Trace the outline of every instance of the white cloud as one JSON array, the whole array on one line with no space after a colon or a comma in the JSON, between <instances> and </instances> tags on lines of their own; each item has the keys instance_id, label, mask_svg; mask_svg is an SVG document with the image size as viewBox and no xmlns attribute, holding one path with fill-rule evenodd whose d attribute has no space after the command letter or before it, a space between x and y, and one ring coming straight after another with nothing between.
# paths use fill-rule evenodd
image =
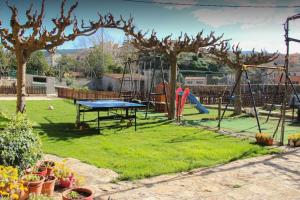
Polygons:
<instances>
[{"instance_id":1,"label":"white cloud","mask_svg":"<svg viewBox=\"0 0 300 200\"><path fill-rule=\"evenodd\" d=\"M195 0L184 0L186 1L178 0L153 0L153 2L160 3L165 3L182 4L186 4L184 5L172 5L162 4L165 8L170 9L175 9L180 10L188 8L193 7L193 5L197 4L197 1Z\"/></svg>"},{"instance_id":2,"label":"white cloud","mask_svg":"<svg viewBox=\"0 0 300 200\"><path fill-rule=\"evenodd\" d=\"M244 30L248 30L252 28L274 26L274 25L278 26L279 25L281 26L287 17L288 16L295 14L294 9L286 9L283 11L278 9L268 8L269 9L261 8L223 8L221 9L199 9L194 11L193 14L197 19L198 21L216 28L229 25L238 25Z\"/></svg>"}]
</instances>

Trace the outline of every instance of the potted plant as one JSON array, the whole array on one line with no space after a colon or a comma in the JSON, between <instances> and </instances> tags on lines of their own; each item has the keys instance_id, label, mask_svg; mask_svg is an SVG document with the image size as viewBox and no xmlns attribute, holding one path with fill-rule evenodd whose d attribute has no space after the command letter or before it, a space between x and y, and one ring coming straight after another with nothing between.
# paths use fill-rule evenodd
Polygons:
<instances>
[{"instance_id":1,"label":"potted plant","mask_svg":"<svg viewBox=\"0 0 300 200\"><path fill-rule=\"evenodd\" d=\"M257 143L260 144L262 143L262 133L256 133L255 138Z\"/></svg>"},{"instance_id":2,"label":"potted plant","mask_svg":"<svg viewBox=\"0 0 300 200\"><path fill-rule=\"evenodd\" d=\"M43 161L40 166L46 168L47 172L46 173L47 176L51 176L53 175L53 171L55 166L55 162L51 161Z\"/></svg>"},{"instance_id":3,"label":"potted plant","mask_svg":"<svg viewBox=\"0 0 300 200\"><path fill-rule=\"evenodd\" d=\"M27 169L26 170L26 174L34 174L42 176L46 176L47 174L47 168L43 166L34 166L34 167Z\"/></svg>"},{"instance_id":4,"label":"potted plant","mask_svg":"<svg viewBox=\"0 0 300 200\"><path fill-rule=\"evenodd\" d=\"M36 174L26 174L20 179L23 181L23 185L28 189L26 190L24 195L26 200L29 196L29 194L33 194L33 193L38 195L42 193L41 192L44 180L45 180L44 176L43 176Z\"/></svg>"},{"instance_id":5,"label":"potted plant","mask_svg":"<svg viewBox=\"0 0 300 200\"><path fill-rule=\"evenodd\" d=\"M77 187L79 188L74 188L64 191L62 195L63 196L63 200L92 200L93 198L93 191L87 188L83 188Z\"/></svg>"},{"instance_id":6,"label":"potted plant","mask_svg":"<svg viewBox=\"0 0 300 200\"><path fill-rule=\"evenodd\" d=\"M271 135L267 133L258 133L255 135L256 141L257 143L262 145L271 146L273 145L273 139Z\"/></svg>"},{"instance_id":7,"label":"potted plant","mask_svg":"<svg viewBox=\"0 0 300 200\"><path fill-rule=\"evenodd\" d=\"M288 144L293 147L300 147L300 133L296 134L292 134L288 136Z\"/></svg>"},{"instance_id":8,"label":"potted plant","mask_svg":"<svg viewBox=\"0 0 300 200\"><path fill-rule=\"evenodd\" d=\"M72 170L68 167L65 165L66 161L64 161L60 163L56 163L56 164L54 168L54 174L57 178L60 186L64 188L68 188L72 187L75 181L74 174Z\"/></svg>"},{"instance_id":9,"label":"potted plant","mask_svg":"<svg viewBox=\"0 0 300 200\"><path fill-rule=\"evenodd\" d=\"M20 198L22 194L26 189L21 181L19 181L19 174L18 169L11 166L4 166L0 165L0 199L20 199Z\"/></svg>"},{"instance_id":10,"label":"potted plant","mask_svg":"<svg viewBox=\"0 0 300 200\"><path fill-rule=\"evenodd\" d=\"M55 186L56 180L57 180L55 176L47 176L45 179L45 180L42 186L42 190L41 193L48 196L53 196L53 194Z\"/></svg>"}]
</instances>

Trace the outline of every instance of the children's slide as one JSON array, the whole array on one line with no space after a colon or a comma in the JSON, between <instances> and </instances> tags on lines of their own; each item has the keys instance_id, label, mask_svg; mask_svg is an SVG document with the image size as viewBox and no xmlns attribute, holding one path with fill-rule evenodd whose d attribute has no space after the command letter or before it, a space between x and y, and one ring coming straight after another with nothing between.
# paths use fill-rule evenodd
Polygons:
<instances>
[{"instance_id":1,"label":"children's slide","mask_svg":"<svg viewBox=\"0 0 300 200\"><path fill-rule=\"evenodd\" d=\"M188 99L192 104L196 104L196 108L201 114L205 113L209 113L209 110L202 105L192 93L189 93L188 98Z\"/></svg>"}]
</instances>

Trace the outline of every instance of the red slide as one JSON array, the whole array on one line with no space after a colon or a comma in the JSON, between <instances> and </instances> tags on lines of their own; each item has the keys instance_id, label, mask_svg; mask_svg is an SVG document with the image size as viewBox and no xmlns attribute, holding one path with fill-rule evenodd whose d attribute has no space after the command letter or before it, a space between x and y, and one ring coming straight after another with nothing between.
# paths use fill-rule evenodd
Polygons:
<instances>
[{"instance_id":1,"label":"red slide","mask_svg":"<svg viewBox=\"0 0 300 200\"><path fill-rule=\"evenodd\" d=\"M180 99L179 95L180 97L179 93L183 92L182 88L180 86L176 91L176 114L178 117L179 111L178 109L179 105L179 97Z\"/></svg>"},{"instance_id":2,"label":"red slide","mask_svg":"<svg viewBox=\"0 0 300 200\"><path fill-rule=\"evenodd\" d=\"M182 111L183 113L185 103L187 98L190 93L190 89L188 88L187 87L184 91L181 101L181 104L179 113L181 116Z\"/></svg>"}]
</instances>

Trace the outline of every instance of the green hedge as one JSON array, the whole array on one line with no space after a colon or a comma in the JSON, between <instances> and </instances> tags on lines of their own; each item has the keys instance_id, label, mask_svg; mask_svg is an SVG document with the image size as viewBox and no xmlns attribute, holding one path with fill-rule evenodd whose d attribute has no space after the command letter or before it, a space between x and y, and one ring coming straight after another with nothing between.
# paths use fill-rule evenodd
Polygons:
<instances>
[{"instance_id":1,"label":"green hedge","mask_svg":"<svg viewBox=\"0 0 300 200\"><path fill-rule=\"evenodd\" d=\"M40 159L42 155L41 146L41 142L39 136L33 133L31 124L25 116L21 114L18 114L10 120L4 130L0 130L0 165L11 166L17 167L21 170L23 170L34 165Z\"/></svg>"}]
</instances>

